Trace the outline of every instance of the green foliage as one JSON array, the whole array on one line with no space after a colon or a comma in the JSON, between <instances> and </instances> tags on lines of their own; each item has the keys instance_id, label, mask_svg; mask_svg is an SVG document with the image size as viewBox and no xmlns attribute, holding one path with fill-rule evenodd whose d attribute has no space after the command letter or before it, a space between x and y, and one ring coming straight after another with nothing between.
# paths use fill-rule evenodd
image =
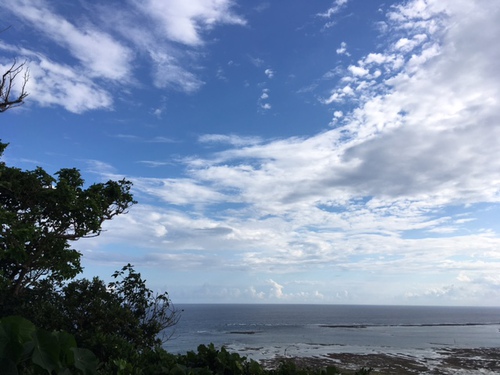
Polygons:
<instances>
[{"instance_id":1,"label":"green foliage","mask_svg":"<svg viewBox=\"0 0 500 375\"><path fill-rule=\"evenodd\" d=\"M237 375L250 374L250 366L255 370L260 370L261 366L256 366L256 361L247 361L245 357L241 357L238 353L230 353L223 347L218 351L213 344L207 345L209 346L199 345L197 353L193 352L189 352L184 356L179 356L179 360L178 363L190 369L200 371L205 369L207 374L213 374L228 375L233 374Z\"/></svg>"},{"instance_id":2,"label":"green foliage","mask_svg":"<svg viewBox=\"0 0 500 375\"><path fill-rule=\"evenodd\" d=\"M106 285L100 278L74 280L57 288L49 282L40 283L37 287L29 289L18 306L18 311L41 327L51 330L62 329L74 335L81 345L92 350L104 365L122 359L131 363L137 361L137 357L147 350L151 350L161 345L164 331L178 322L179 315L171 303L167 294L154 294L146 285L140 274L134 270L132 265L128 264L114 274L115 281Z\"/></svg>"},{"instance_id":3,"label":"green foliage","mask_svg":"<svg viewBox=\"0 0 500 375\"><path fill-rule=\"evenodd\" d=\"M92 375L97 374L97 359L91 351L77 347L75 339L72 335L62 331L55 331L51 332L38 328L28 320L18 316L10 316L0 320L0 365L4 374L10 375L25 374L56 374L60 375L75 374Z\"/></svg>"},{"instance_id":4,"label":"green foliage","mask_svg":"<svg viewBox=\"0 0 500 375\"><path fill-rule=\"evenodd\" d=\"M81 254L69 246L69 241L100 235L102 222L126 211L134 202L130 191L131 183L125 180L94 184L85 189L83 180L78 169L62 169L56 173L57 179L51 176L40 167L30 172L0 164L0 286L4 298L9 295L18 296L41 280L48 279L55 283L74 278L82 269L80 263ZM0 152L6 147L3 143Z\"/></svg>"},{"instance_id":5,"label":"green foliage","mask_svg":"<svg viewBox=\"0 0 500 375\"><path fill-rule=\"evenodd\" d=\"M74 333L80 342L94 351L103 362L107 362L122 358L127 360L134 359L138 354L146 350L151 350L162 343L161 335L164 330L176 324L179 317L178 313L173 307L167 294L155 295L146 285L140 274L133 269L132 265L129 264L113 275L116 280L106 286L102 280L95 278L91 281L83 279L71 282L63 288L61 294L62 320L69 331Z\"/></svg>"},{"instance_id":6,"label":"green foliage","mask_svg":"<svg viewBox=\"0 0 500 375\"><path fill-rule=\"evenodd\" d=\"M134 364L123 360L115 362L115 368L114 373L122 375L161 375L165 374L174 375L334 375L347 374L332 366L312 369L299 365L292 359L285 359L274 369L266 369L259 363L241 356L236 353L230 353L223 347L219 350L211 343L210 345L199 345L197 352L191 351L182 355L172 355L160 348L149 351L143 353ZM360 369L353 375L367 375L371 373L372 369Z\"/></svg>"},{"instance_id":7,"label":"green foliage","mask_svg":"<svg viewBox=\"0 0 500 375\"><path fill-rule=\"evenodd\" d=\"M119 271L117 271L111 276L116 280L108 285L108 290L111 290L113 295L118 299L122 307L131 313L138 323L136 329L141 333L136 336L135 342L138 347L154 347L163 343L167 336L160 336L160 334L166 335L166 329L176 324L179 319L178 311L174 308L167 292L156 294L146 286L146 280L143 280L140 273L136 272L131 264L128 264Z\"/></svg>"}]
</instances>

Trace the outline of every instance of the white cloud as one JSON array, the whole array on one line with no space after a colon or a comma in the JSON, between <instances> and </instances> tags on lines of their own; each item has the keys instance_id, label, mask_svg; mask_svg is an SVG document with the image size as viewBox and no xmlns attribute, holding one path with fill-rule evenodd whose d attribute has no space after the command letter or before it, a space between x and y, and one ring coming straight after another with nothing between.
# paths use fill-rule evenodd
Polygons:
<instances>
[{"instance_id":1,"label":"white cloud","mask_svg":"<svg viewBox=\"0 0 500 375\"><path fill-rule=\"evenodd\" d=\"M349 56L349 53L347 51L347 46L346 42L341 42L341 43L340 47L336 49L336 53L340 55L345 55Z\"/></svg>"},{"instance_id":2,"label":"white cloud","mask_svg":"<svg viewBox=\"0 0 500 375\"><path fill-rule=\"evenodd\" d=\"M116 169L111 165L107 163L97 160L87 160L86 162L88 170L94 173L102 175L113 175L116 171Z\"/></svg>"},{"instance_id":3,"label":"white cloud","mask_svg":"<svg viewBox=\"0 0 500 375\"><path fill-rule=\"evenodd\" d=\"M17 53L28 60L29 68L29 78L26 88L30 95L30 99L34 100L43 106L61 106L70 112L81 113L90 110L110 108L113 102L113 98L110 93L97 84L91 79L82 74L79 70L67 65L55 63L43 55L29 50L16 48L0 42L0 50L5 50ZM7 67L0 65L2 70Z\"/></svg>"},{"instance_id":4,"label":"white cloud","mask_svg":"<svg viewBox=\"0 0 500 375\"><path fill-rule=\"evenodd\" d=\"M157 21L168 39L190 46L194 46L202 44L202 39L200 33L201 30L208 30L219 24L231 24L244 25L246 21L232 12L233 1L229 0L192 0L188 2L181 0L173 0L168 2L164 2L151 0L143 0L133 3L141 10Z\"/></svg>"},{"instance_id":5,"label":"white cloud","mask_svg":"<svg viewBox=\"0 0 500 375\"><path fill-rule=\"evenodd\" d=\"M267 77L271 79L272 77L273 79L275 72L271 69L269 68L264 71L264 72L267 76Z\"/></svg>"},{"instance_id":6,"label":"white cloud","mask_svg":"<svg viewBox=\"0 0 500 375\"><path fill-rule=\"evenodd\" d=\"M192 262L194 250L198 269L209 266L217 257L203 254L223 256L220 249L231 249L231 258L224 261L226 269L244 267L268 280L267 285L246 290L251 294L262 297L262 290L268 290L267 297L290 301L295 296L307 296L323 301L368 301L373 289L380 290L379 301L399 297L417 303L475 303L477 293L483 298L499 297L498 284L500 236L490 227L465 229L464 212L467 219L476 219L479 204L497 207L500 199L500 132L499 121L500 73L496 65L500 55L497 39L500 34L500 5L494 2L429 1L409 1L392 9L387 22L398 34L396 40L420 41L411 45L394 42L361 58L329 92L325 104L335 104L333 117L343 119L336 126L313 136L251 141L231 135L204 135L199 140L205 143L227 143L228 147L207 157L186 159L186 179L135 179L137 192L144 200L161 198L166 208L146 207L125 217L131 222L120 230L108 231L131 242L165 233L162 240L150 243L158 253ZM313 270L316 278L329 283L288 293L292 276ZM126 228L135 228L135 240ZM337 274L346 275L343 281L334 278ZM122 218L109 225L121 226ZM171 208L183 206L183 213ZM337 107L339 102L348 103L346 107Z\"/></svg>"},{"instance_id":7,"label":"white cloud","mask_svg":"<svg viewBox=\"0 0 500 375\"><path fill-rule=\"evenodd\" d=\"M174 205L188 205L213 204L219 202L230 202L231 198L211 188L200 184L197 181L189 179L166 179L144 178L132 178L135 188L142 193L154 196L159 199Z\"/></svg>"},{"instance_id":8,"label":"white cloud","mask_svg":"<svg viewBox=\"0 0 500 375\"><path fill-rule=\"evenodd\" d=\"M383 64L389 61L393 61L394 57L393 55L391 56L386 55L379 53L369 53L363 62L366 64L373 64L371 63L379 64Z\"/></svg>"},{"instance_id":9,"label":"white cloud","mask_svg":"<svg viewBox=\"0 0 500 375\"><path fill-rule=\"evenodd\" d=\"M343 93L348 96L350 96L354 95L354 90L348 85L342 88L342 93Z\"/></svg>"},{"instance_id":10,"label":"white cloud","mask_svg":"<svg viewBox=\"0 0 500 375\"><path fill-rule=\"evenodd\" d=\"M271 288L270 293L270 297L273 297L279 299L283 298L284 294L283 295L283 290L284 286L279 284L273 280L269 278L268 283Z\"/></svg>"},{"instance_id":11,"label":"white cloud","mask_svg":"<svg viewBox=\"0 0 500 375\"><path fill-rule=\"evenodd\" d=\"M148 166L153 168L160 167L168 165L171 165L171 162L154 161L150 160L142 160L137 162Z\"/></svg>"},{"instance_id":12,"label":"white cloud","mask_svg":"<svg viewBox=\"0 0 500 375\"><path fill-rule=\"evenodd\" d=\"M322 13L317 14L318 16L326 18L330 18L334 15L340 12L345 6L348 2L350 0L335 0L330 8L326 11Z\"/></svg>"},{"instance_id":13,"label":"white cloud","mask_svg":"<svg viewBox=\"0 0 500 375\"><path fill-rule=\"evenodd\" d=\"M262 93L258 100L258 103L261 109L266 110L270 110L272 107L270 103L266 102L265 101L269 99L269 94L270 90L266 88L265 87L262 91Z\"/></svg>"},{"instance_id":14,"label":"white cloud","mask_svg":"<svg viewBox=\"0 0 500 375\"><path fill-rule=\"evenodd\" d=\"M182 67L177 60L166 51L151 51L151 58L154 63L154 82L157 87L162 88L171 88L190 93L197 91L204 83L196 75Z\"/></svg>"},{"instance_id":15,"label":"white cloud","mask_svg":"<svg viewBox=\"0 0 500 375\"><path fill-rule=\"evenodd\" d=\"M334 102L340 102L342 97L338 92L334 92L326 99L321 99L320 101L324 104L330 104Z\"/></svg>"},{"instance_id":16,"label":"white cloud","mask_svg":"<svg viewBox=\"0 0 500 375\"><path fill-rule=\"evenodd\" d=\"M411 51L416 47L425 42L428 38L429 37L425 34L416 34L418 35L414 35L412 39L407 39L409 38L404 37L398 40L394 45L394 49L399 50L405 53L407 53Z\"/></svg>"},{"instance_id":17,"label":"white cloud","mask_svg":"<svg viewBox=\"0 0 500 375\"><path fill-rule=\"evenodd\" d=\"M127 90L139 84L134 71L142 65L144 56L150 57L146 63L152 65L152 75L155 86L191 93L200 89L204 83L194 72L201 55L193 52L202 48L204 35L216 26L221 24L244 25L246 21L232 12L233 2L229 0L192 1L188 3L177 0L166 3L150 0L124 2L119 9L111 5L91 4L84 8L82 14L63 14L56 5L44 0L6 0L4 7L7 14L13 16L28 29L32 29L43 43L44 53L36 51L37 46L31 45L29 55L36 56L35 60L45 61L45 68L34 67L37 76L32 78L40 84L31 92L30 99L44 105L61 105L70 111L78 113L95 109L110 108L113 102L110 87L112 82L114 92L130 94ZM46 66L50 52L52 66L64 67L64 72L59 74ZM54 82L58 88L43 90L51 86Z\"/></svg>"},{"instance_id":18,"label":"white cloud","mask_svg":"<svg viewBox=\"0 0 500 375\"><path fill-rule=\"evenodd\" d=\"M247 292L250 296L250 298L259 300L263 300L265 297L265 293L261 291L262 292L258 292L255 288L256 287L250 286L252 287L249 287Z\"/></svg>"},{"instance_id":19,"label":"white cloud","mask_svg":"<svg viewBox=\"0 0 500 375\"><path fill-rule=\"evenodd\" d=\"M368 70L360 66L359 66L352 65L347 68L353 75L362 77L368 74Z\"/></svg>"},{"instance_id":20,"label":"white cloud","mask_svg":"<svg viewBox=\"0 0 500 375\"><path fill-rule=\"evenodd\" d=\"M495 301L500 298L500 294L498 272L468 271L462 271L453 282L448 284L436 283L428 287L418 288L416 287L404 293L405 298L412 303L434 304L447 305L453 304L486 305L495 305Z\"/></svg>"},{"instance_id":21,"label":"white cloud","mask_svg":"<svg viewBox=\"0 0 500 375\"><path fill-rule=\"evenodd\" d=\"M176 142L174 139L162 136L157 136L150 139L147 139L146 142L153 143L174 143Z\"/></svg>"},{"instance_id":22,"label":"white cloud","mask_svg":"<svg viewBox=\"0 0 500 375\"><path fill-rule=\"evenodd\" d=\"M255 57L249 56L250 62L256 67L260 67L264 65L265 61L263 59Z\"/></svg>"},{"instance_id":23,"label":"white cloud","mask_svg":"<svg viewBox=\"0 0 500 375\"><path fill-rule=\"evenodd\" d=\"M229 144L233 146L241 146L254 145L260 143L261 139L258 137L243 137L236 135L209 134L204 134L197 139L203 143L225 143Z\"/></svg>"},{"instance_id":24,"label":"white cloud","mask_svg":"<svg viewBox=\"0 0 500 375\"><path fill-rule=\"evenodd\" d=\"M127 79L131 69L132 51L108 34L99 30L95 25L90 24L76 25L54 12L44 0L24 0L18 1L6 0L4 7L17 16L27 22L33 27L67 49L75 58L79 60L85 69L87 74L94 77L101 77L111 79Z\"/></svg>"}]
</instances>

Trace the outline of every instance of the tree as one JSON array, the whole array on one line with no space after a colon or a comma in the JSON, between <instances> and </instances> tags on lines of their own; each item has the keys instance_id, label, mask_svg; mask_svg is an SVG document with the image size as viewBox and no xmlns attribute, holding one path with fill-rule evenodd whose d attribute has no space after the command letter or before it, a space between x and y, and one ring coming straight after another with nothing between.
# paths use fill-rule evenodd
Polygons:
<instances>
[{"instance_id":1,"label":"tree","mask_svg":"<svg viewBox=\"0 0 500 375\"><path fill-rule=\"evenodd\" d=\"M131 205L136 203L130 193L131 182L124 180L93 184L86 188L80 173L77 169L62 169L53 177L41 168L29 171L7 166L0 161L0 318L15 314L29 318L42 332L46 329L54 332L44 335L44 343L52 342L51 346L57 346L56 340L61 337L67 340L70 335L60 331L72 333L79 343L93 350L102 361L99 373L132 373L131 367L150 365L149 358L167 353L160 347L165 329L176 324L179 318L178 311L174 309L167 293L155 294L147 288L145 282L130 264L113 274L115 281L106 285L100 278L72 280L82 269L80 262L81 254L70 246L70 241L97 236L102 232L102 224L115 216L126 212ZM2 77L0 83L0 112L22 104L28 94L25 90L28 74L26 69L19 97L11 98L14 82L24 67L24 63L19 65L14 63ZM53 350L55 364L48 372L69 373ZM0 366L9 356L3 355L9 343L0 336ZM76 358L71 358L70 364L79 369L86 365L81 359L76 365ZM0 142L0 158L8 144ZM65 350L63 357L69 358Z\"/></svg>"},{"instance_id":2,"label":"tree","mask_svg":"<svg viewBox=\"0 0 500 375\"><path fill-rule=\"evenodd\" d=\"M124 180L93 184L86 187L78 169L62 169L53 177L41 168L29 171L7 166L0 161L0 317L17 314L29 319L40 328L52 331L63 330L75 336L79 344L93 351L105 366L114 366L114 361L125 360L129 363L136 361L138 353L155 350L161 345L164 331L177 323L179 316L166 293L156 295L149 289L139 273L129 264L112 275L115 280L107 285L100 278L72 280L82 269L80 262L81 254L70 246L70 242L82 238L98 236L102 231L102 223L124 212L135 202L130 192L131 182ZM0 155L7 145L0 143Z\"/></svg>"},{"instance_id":3,"label":"tree","mask_svg":"<svg viewBox=\"0 0 500 375\"><path fill-rule=\"evenodd\" d=\"M15 60L10 67L3 74L0 79L0 113L14 107L22 105L24 103L24 99L28 96L28 92L26 90L26 85L29 79L29 71L26 66L26 62L20 63L18 64ZM24 73L20 90L14 94L13 90L15 86L15 82L18 78L19 74Z\"/></svg>"},{"instance_id":4,"label":"tree","mask_svg":"<svg viewBox=\"0 0 500 375\"><path fill-rule=\"evenodd\" d=\"M101 233L103 222L125 212L135 202L130 192L131 183L125 180L94 184L85 189L80 172L76 169L62 169L56 173L57 179L51 176L41 168L29 171L7 166L2 162L0 169L0 286L8 295L19 296L26 288L34 286L40 279L47 279L53 282L59 282L73 278L82 270L80 263L81 253L71 248L69 241L96 236ZM0 151L7 145L1 144Z\"/></svg>"},{"instance_id":5,"label":"tree","mask_svg":"<svg viewBox=\"0 0 500 375\"><path fill-rule=\"evenodd\" d=\"M28 318L48 330L62 329L74 335L80 345L93 351L103 363L121 359L129 360L145 350L152 350L158 347L168 338L166 329L175 325L179 318L178 312L172 304L167 293L156 294L148 288L140 273L136 272L132 265L128 264L112 275L114 281L108 284L95 276L92 280L84 279L74 280L65 284L58 290L51 289L50 285L40 286L29 292L23 306L23 310Z\"/></svg>"},{"instance_id":6,"label":"tree","mask_svg":"<svg viewBox=\"0 0 500 375\"><path fill-rule=\"evenodd\" d=\"M139 353L157 350L163 341L162 336L166 329L176 324L179 317L170 300L167 293L155 294L149 289L139 273L129 264L112 275L115 280L107 285L100 278L72 280L82 269L80 263L81 253L70 247L70 241L97 236L102 232L102 223L124 212L135 202L130 192L131 182L124 180L93 184L86 187L78 169L62 169L53 177L41 168L29 171L7 166L0 161L0 317L17 314L29 319L40 328L52 331L63 330L75 336L79 345L92 350L106 367L112 369L116 361L124 360L128 363L136 363ZM7 146L0 143L0 152Z\"/></svg>"}]
</instances>

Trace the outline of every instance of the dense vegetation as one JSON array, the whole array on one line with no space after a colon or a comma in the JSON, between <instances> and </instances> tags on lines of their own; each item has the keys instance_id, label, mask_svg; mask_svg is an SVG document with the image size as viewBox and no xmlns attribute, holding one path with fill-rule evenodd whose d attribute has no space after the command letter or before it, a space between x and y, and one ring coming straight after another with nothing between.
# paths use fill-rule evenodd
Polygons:
<instances>
[{"instance_id":1,"label":"dense vegetation","mask_svg":"<svg viewBox=\"0 0 500 375\"><path fill-rule=\"evenodd\" d=\"M322 369L300 369L292 362L284 361L275 369L266 369L258 363L214 346L199 346L198 351L179 355L169 354L161 347L169 328L177 323L179 316L166 293L154 294L132 265L128 264L112 275L114 280L107 284L96 276L92 279L74 278L83 271L80 262L82 254L71 247L70 241L100 235L104 222L126 212L135 202L130 191L131 182L124 180L93 184L87 187L78 169L62 169L53 177L41 168L26 171L0 163L0 370L3 375L59 374L107 375L214 374L339 374L334 367ZM25 73L20 95L12 97L13 83L25 64L13 65L0 79L0 112L21 104L26 96L25 85L28 77ZM0 142L0 158L8 145ZM361 369L358 374L368 374L370 370Z\"/></svg>"}]
</instances>

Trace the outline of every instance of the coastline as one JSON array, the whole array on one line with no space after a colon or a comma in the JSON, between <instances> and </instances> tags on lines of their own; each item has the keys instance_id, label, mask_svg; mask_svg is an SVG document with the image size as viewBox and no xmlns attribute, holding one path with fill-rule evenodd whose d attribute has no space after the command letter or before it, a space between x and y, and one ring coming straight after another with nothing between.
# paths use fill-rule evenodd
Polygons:
<instances>
[{"instance_id":1,"label":"coastline","mask_svg":"<svg viewBox=\"0 0 500 375\"><path fill-rule=\"evenodd\" d=\"M406 375L427 374L440 375L473 374L492 375L500 373L500 348L473 348L467 349L459 348L441 348L431 352L426 350L427 355L398 352L388 353L376 352L364 354L341 352L312 356L276 356L270 359L263 359L259 361L267 368L275 368L281 361L292 361L300 367L305 368L322 368L328 366L334 366L345 371L354 371L364 367L373 369L372 375L382 374L389 375Z\"/></svg>"},{"instance_id":2,"label":"coastline","mask_svg":"<svg viewBox=\"0 0 500 375\"><path fill-rule=\"evenodd\" d=\"M310 305L291 306L273 305L226 305L222 306L206 305L186 306L186 313L174 339L170 344L174 352L181 353L196 349L199 344L214 344L270 367L276 366L281 360L292 360L307 367L335 366L348 374L363 367L375 369L371 374L447 374L500 374L500 336L499 309L454 307L365 306L327 305L322 306Z\"/></svg>"}]
</instances>

